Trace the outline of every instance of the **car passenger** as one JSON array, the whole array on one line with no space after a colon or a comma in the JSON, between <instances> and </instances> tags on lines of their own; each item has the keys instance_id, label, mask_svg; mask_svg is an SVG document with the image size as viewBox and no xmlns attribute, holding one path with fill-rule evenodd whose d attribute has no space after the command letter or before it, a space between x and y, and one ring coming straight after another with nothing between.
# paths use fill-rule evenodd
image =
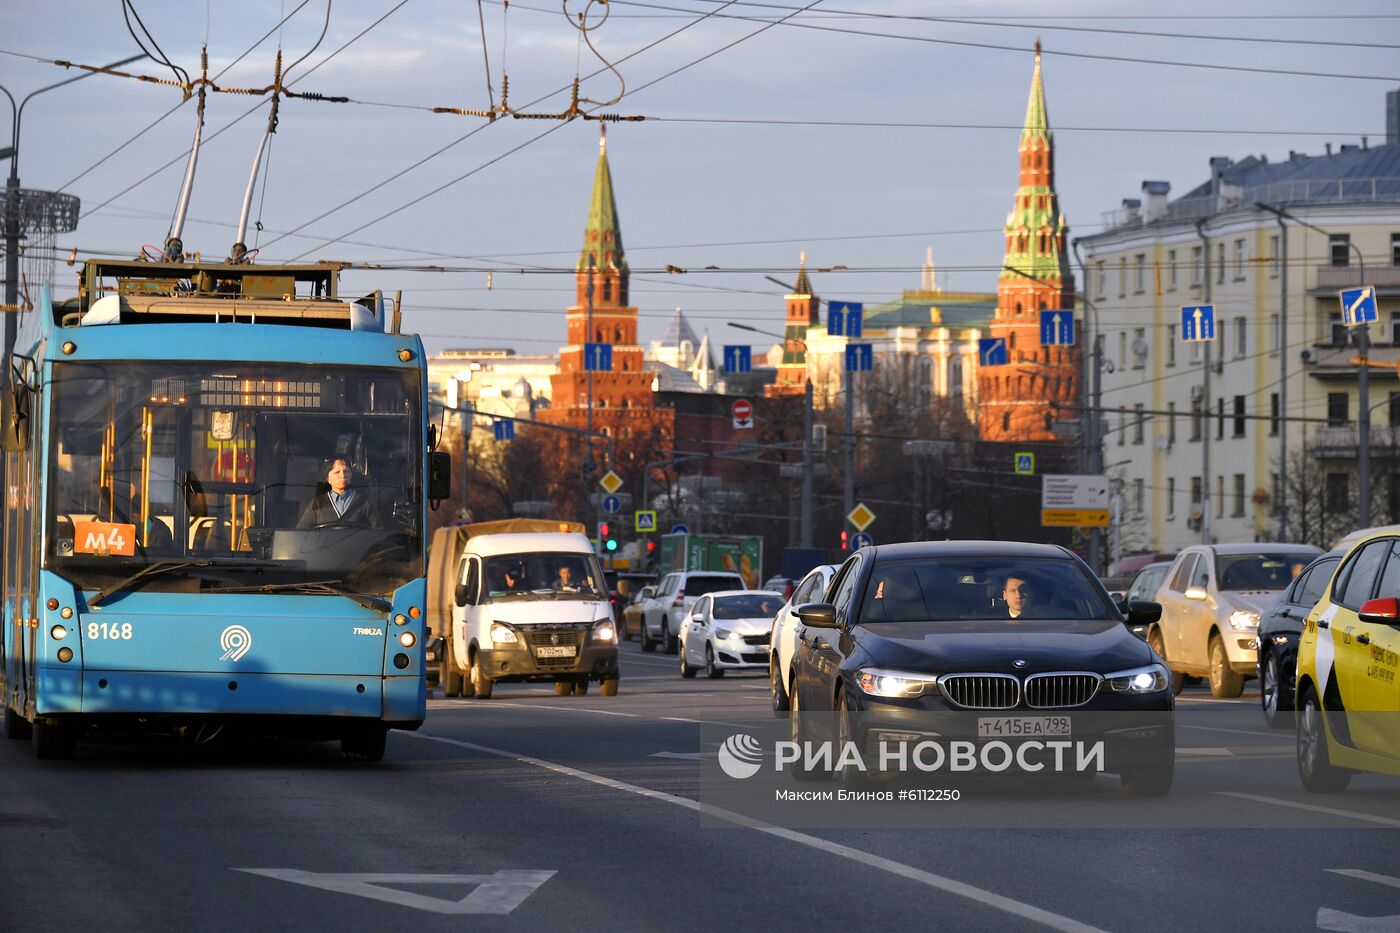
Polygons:
<instances>
[{"instance_id":1,"label":"car passenger","mask_svg":"<svg viewBox=\"0 0 1400 933\"><path fill-rule=\"evenodd\" d=\"M1006 576L1001 595L1008 618L1017 619L1036 607L1037 593L1036 589L1027 577L1013 572Z\"/></svg>"}]
</instances>

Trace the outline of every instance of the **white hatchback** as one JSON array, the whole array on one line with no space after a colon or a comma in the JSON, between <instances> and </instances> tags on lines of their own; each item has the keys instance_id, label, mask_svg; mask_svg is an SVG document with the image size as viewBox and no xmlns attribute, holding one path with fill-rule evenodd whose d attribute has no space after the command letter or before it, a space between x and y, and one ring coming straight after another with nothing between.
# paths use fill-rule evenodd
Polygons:
<instances>
[{"instance_id":1,"label":"white hatchback","mask_svg":"<svg viewBox=\"0 0 1400 933\"><path fill-rule=\"evenodd\" d=\"M782 594L759 590L731 590L706 594L698 599L680 631L680 672L683 677L692 678L702 668L710 679L722 677L727 670L766 669L769 661L769 647L774 619L783 602Z\"/></svg>"},{"instance_id":2,"label":"white hatchback","mask_svg":"<svg viewBox=\"0 0 1400 933\"><path fill-rule=\"evenodd\" d=\"M780 609L774 622L771 644L770 691L775 715L789 709L789 690L792 672L791 668L801 623L797 615L797 608L804 603L822 602L828 587L839 566L827 564L818 566L811 570L794 589L788 602Z\"/></svg>"}]
</instances>

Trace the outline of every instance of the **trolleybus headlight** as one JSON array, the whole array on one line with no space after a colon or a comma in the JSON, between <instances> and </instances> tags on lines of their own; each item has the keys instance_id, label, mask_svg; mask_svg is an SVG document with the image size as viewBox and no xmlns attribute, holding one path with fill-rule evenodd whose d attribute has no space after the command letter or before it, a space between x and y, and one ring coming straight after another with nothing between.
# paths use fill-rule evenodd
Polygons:
<instances>
[{"instance_id":1,"label":"trolleybus headlight","mask_svg":"<svg viewBox=\"0 0 1400 933\"><path fill-rule=\"evenodd\" d=\"M59 624L55 624L50 631L51 638L56 641L64 639L67 633L65 626Z\"/></svg>"},{"instance_id":2,"label":"trolleybus headlight","mask_svg":"<svg viewBox=\"0 0 1400 933\"><path fill-rule=\"evenodd\" d=\"M399 639L400 644L406 648L410 648L414 646L416 642L416 638L413 632L409 631L405 631L400 634Z\"/></svg>"},{"instance_id":3,"label":"trolleybus headlight","mask_svg":"<svg viewBox=\"0 0 1400 933\"><path fill-rule=\"evenodd\" d=\"M60 661L65 663L71 661L73 654L72 648L64 647L57 652L57 656Z\"/></svg>"},{"instance_id":4,"label":"trolleybus headlight","mask_svg":"<svg viewBox=\"0 0 1400 933\"><path fill-rule=\"evenodd\" d=\"M408 618L403 614L401 613L394 616L394 624L400 626L407 624Z\"/></svg>"},{"instance_id":5,"label":"trolleybus headlight","mask_svg":"<svg viewBox=\"0 0 1400 933\"><path fill-rule=\"evenodd\" d=\"M61 610L60 615L64 620L71 619L73 615L73 611L71 607L65 607Z\"/></svg>"}]
</instances>

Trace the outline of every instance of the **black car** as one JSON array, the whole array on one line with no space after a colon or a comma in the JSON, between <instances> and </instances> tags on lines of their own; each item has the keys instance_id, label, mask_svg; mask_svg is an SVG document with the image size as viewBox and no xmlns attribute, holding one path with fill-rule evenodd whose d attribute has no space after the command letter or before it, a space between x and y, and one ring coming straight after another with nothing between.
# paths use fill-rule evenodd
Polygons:
<instances>
[{"instance_id":1,"label":"black car","mask_svg":"<svg viewBox=\"0 0 1400 933\"><path fill-rule=\"evenodd\" d=\"M1346 550L1338 550L1320 556L1300 572L1280 598L1262 614L1258 629L1258 658L1256 670L1261 684L1261 707L1267 725L1272 728L1293 728L1297 648L1305 617L1321 598Z\"/></svg>"},{"instance_id":2,"label":"black car","mask_svg":"<svg viewBox=\"0 0 1400 933\"><path fill-rule=\"evenodd\" d=\"M1104 771L1118 773L1129 796L1156 796L1169 791L1174 768L1173 696L1165 663L1128 626L1156 621L1161 606L1147 600L1119 606L1075 554L1059 546L1014 543L943 541L865 547L847 560L828 589L830 603L809 603L798 609L803 625L794 662L797 670L791 717L794 743L814 739L823 720L831 721L840 747L871 748L892 736L959 736L983 745L1002 737L1073 736L1075 740L1101 740L1107 751ZM812 715L818 711L835 711L835 717Z\"/></svg>"}]
</instances>

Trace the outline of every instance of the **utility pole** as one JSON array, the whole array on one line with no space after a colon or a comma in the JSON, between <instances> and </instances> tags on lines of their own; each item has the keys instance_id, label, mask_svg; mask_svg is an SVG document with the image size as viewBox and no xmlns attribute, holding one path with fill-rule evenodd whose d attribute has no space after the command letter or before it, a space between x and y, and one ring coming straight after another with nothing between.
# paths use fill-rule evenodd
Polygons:
<instances>
[{"instance_id":1,"label":"utility pole","mask_svg":"<svg viewBox=\"0 0 1400 933\"><path fill-rule=\"evenodd\" d=\"M1083 365L1088 369L1081 379L1080 395L1088 391L1091 403L1082 414L1081 435L1083 442L1081 469L1085 474L1099 476L1103 474L1102 439L1100 434L1101 422L1101 383L1103 335L1099 332L1096 305L1087 297L1089 283L1080 251L1078 238L1072 244L1084 292L1076 292L1076 296L1093 315L1094 325L1092 329L1086 328L1086 336L1090 351L1084 355ZM1089 565L1096 575L1103 572L1103 530L1097 526L1090 529L1089 554Z\"/></svg>"},{"instance_id":2,"label":"utility pole","mask_svg":"<svg viewBox=\"0 0 1400 933\"><path fill-rule=\"evenodd\" d=\"M595 530L598 526L597 509L592 507L592 480L596 473L596 466L593 461L593 363L589 360L588 345L593 339L593 316L595 264L594 255L590 252L586 290L586 329L584 345L584 356L586 376L586 432L588 436L586 443L586 456L582 468L585 499L592 521L592 526ZM602 543L600 539L599 544L600 552Z\"/></svg>"},{"instance_id":3,"label":"utility pole","mask_svg":"<svg viewBox=\"0 0 1400 933\"><path fill-rule=\"evenodd\" d=\"M1214 341L1202 340L1203 383L1201 404L1202 420L1202 497L1201 538L1203 544L1211 544L1210 483L1210 456L1211 402L1210 398L1211 372L1210 347ZM1203 246L1203 303L1207 305L1211 303L1210 259L1210 241L1204 231L1204 220L1196 220L1195 225Z\"/></svg>"},{"instance_id":4,"label":"utility pole","mask_svg":"<svg viewBox=\"0 0 1400 933\"><path fill-rule=\"evenodd\" d=\"M854 394L853 390L856 372L843 369L845 385L845 462L843 484L843 508L842 527L845 528L849 522L848 517L854 508L855 439L853 435L854 429Z\"/></svg>"}]
</instances>

